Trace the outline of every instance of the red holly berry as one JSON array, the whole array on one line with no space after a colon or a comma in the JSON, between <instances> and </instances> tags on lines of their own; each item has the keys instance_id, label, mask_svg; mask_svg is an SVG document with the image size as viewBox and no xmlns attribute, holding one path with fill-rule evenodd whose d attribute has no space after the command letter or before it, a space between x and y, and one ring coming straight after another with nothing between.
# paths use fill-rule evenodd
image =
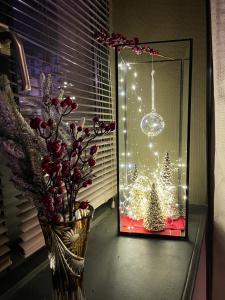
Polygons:
<instances>
[{"instance_id":1,"label":"red holly berry","mask_svg":"<svg viewBox=\"0 0 225 300\"><path fill-rule=\"evenodd\" d=\"M114 131L115 129L115 122L111 122L109 125L111 131Z\"/></svg>"},{"instance_id":2,"label":"red holly berry","mask_svg":"<svg viewBox=\"0 0 225 300\"><path fill-rule=\"evenodd\" d=\"M53 172L58 173L60 172L62 168L62 164L58 162L56 162L52 164L52 168Z\"/></svg>"},{"instance_id":3,"label":"red holly berry","mask_svg":"<svg viewBox=\"0 0 225 300\"><path fill-rule=\"evenodd\" d=\"M47 122L48 126L51 127L52 127L52 126L54 122L52 118L49 118Z\"/></svg>"},{"instance_id":4,"label":"red holly berry","mask_svg":"<svg viewBox=\"0 0 225 300\"><path fill-rule=\"evenodd\" d=\"M61 146L62 148L66 149L67 148L67 144L66 143L62 143Z\"/></svg>"},{"instance_id":5,"label":"red holly berry","mask_svg":"<svg viewBox=\"0 0 225 300\"><path fill-rule=\"evenodd\" d=\"M62 172L63 174L67 174L69 172L70 162L67 160L66 160L62 162Z\"/></svg>"},{"instance_id":6,"label":"red holly berry","mask_svg":"<svg viewBox=\"0 0 225 300\"><path fill-rule=\"evenodd\" d=\"M59 142L55 141L54 143L53 141L51 146L52 152L56 153L60 151L61 147L61 144Z\"/></svg>"},{"instance_id":7,"label":"red holly berry","mask_svg":"<svg viewBox=\"0 0 225 300\"><path fill-rule=\"evenodd\" d=\"M52 194L54 194L56 190L55 187L51 186L48 188L48 192Z\"/></svg>"},{"instance_id":8,"label":"red holly berry","mask_svg":"<svg viewBox=\"0 0 225 300\"><path fill-rule=\"evenodd\" d=\"M98 146L95 145L91 146L90 151L90 155L94 155L97 151L97 147Z\"/></svg>"},{"instance_id":9,"label":"red holly berry","mask_svg":"<svg viewBox=\"0 0 225 300\"><path fill-rule=\"evenodd\" d=\"M80 142L79 141L75 141L73 144L73 149L77 149L80 145Z\"/></svg>"},{"instance_id":10,"label":"red holly berry","mask_svg":"<svg viewBox=\"0 0 225 300\"><path fill-rule=\"evenodd\" d=\"M110 125L108 123L105 127L105 131L107 131L107 132L111 130L110 127Z\"/></svg>"},{"instance_id":11,"label":"red holly berry","mask_svg":"<svg viewBox=\"0 0 225 300\"><path fill-rule=\"evenodd\" d=\"M72 100L71 99L68 95L64 100L64 101L68 107L69 106L72 104Z\"/></svg>"},{"instance_id":12,"label":"red holly berry","mask_svg":"<svg viewBox=\"0 0 225 300\"><path fill-rule=\"evenodd\" d=\"M72 152L72 156L71 154L72 157L76 157L77 153L75 150Z\"/></svg>"},{"instance_id":13,"label":"red holly berry","mask_svg":"<svg viewBox=\"0 0 225 300\"><path fill-rule=\"evenodd\" d=\"M58 187L62 186L63 184L63 180L62 176L57 176L55 182L55 186Z\"/></svg>"},{"instance_id":14,"label":"red holly berry","mask_svg":"<svg viewBox=\"0 0 225 300\"><path fill-rule=\"evenodd\" d=\"M42 122L41 124L41 128L46 129L48 126L49 125L45 122Z\"/></svg>"},{"instance_id":15,"label":"red holly berry","mask_svg":"<svg viewBox=\"0 0 225 300\"><path fill-rule=\"evenodd\" d=\"M40 117L34 117L36 118L32 118L30 121L30 127L33 129L38 129L40 127L41 121Z\"/></svg>"},{"instance_id":16,"label":"red holly berry","mask_svg":"<svg viewBox=\"0 0 225 300\"><path fill-rule=\"evenodd\" d=\"M85 187L87 187L87 182L85 182L87 181L83 182L82 186Z\"/></svg>"},{"instance_id":17,"label":"red holly berry","mask_svg":"<svg viewBox=\"0 0 225 300\"><path fill-rule=\"evenodd\" d=\"M51 161L51 157L48 155L47 155L43 157L42 162L45 162L46 163Z\"/></svg>"},{"instance_id":18,"label":"red holly berry","mask_svg":"<svg viewBox=\"0 0 225 300\"><path fill-rule=\"evenodd\" d=\"M51 205L53 205L54 201L54 198L51 196L45 195L47 196L44 196L42 200L43 202L46 206Z\"/></svg>"},{"instance_id":19,"label":"red holly berry","mask_svg":"<svg viewBox=\"0 0 225 300\"><path fill-rule=\"evenodd\" d=\"M87 209L89 206L89 202L87 201L84 201L80 202L79 208L83 209Z\"/></svg>"},{"instance_id":20,"label":"red holly berry","mask_svg":"<svg viewBox=\"0 0 225 300\"><path fill-rule=\"evenodd\" d=\"M74 174L75 176L80 178L81 176L81 170L77 168L74 169Z\"/></svg>"},{"instance_id":21,"label":"red holly berry","mask_svg":"<svg viewBox=\"0 0 225 300\"><path fill-rule=\"evenodd\" d=\"M106 125L104 122L101 122L100 124L100 128L104 129Z\"/></svg>"},{"instance_id":22,"label":"red holly berry","mask_svg":"<svg viewBox=\"0 0 225 300\"><path fill-rule=\"evenodd\" d=\"M99 117L95 116L93 119L94 124L95 123L99 122Z\"/></svg>"},{"instance_id":23,"label":"red holly berry","mask_svg":"<svg viewBox=\"0 0 225 300\"><path fill-rule=\"evenodd\" d=\"M70 105L73 110L77 109L78 108L78 104L74 102Z\"/></svg>"},{"instance_id":24,"label":"red holly berry","mask_svg":"<svg viewBox=\"0 0 225 300\"><path fill-rule=\"evenodd\" d=\"M55 202L57 205L61 205L63 200L62 196L57 196L55 200Z\"/></svg>"},{"instance_id":25,"label":"red holly berry","mask_svg":"<svg viewBox=\"0 0 225 300\"><path fill-rule=\"evenodd\" d=\"M55 157L58 158L60 158L63 154L65 149L62 147L61 148L56 154L55 152Z\"/></svg>"},{"instance_id":26,"label":"red holly berry","mask_svg":"<svg viewBox=\"0 0 225 300\"><path fill-rule=\"evenodd\" d=\"M87 184L91 185L92 183L92 179L89 179L85 182L87 182Z\"/></svg>"},{"instance_id":27,"label":"red holly berry","mask_svg":"<svg viewBox=\"0 0 225 300\"><path fill-rule=\"evenodd\" d=\"M61 223L60 222L62 218L60 214L56 214L52 216L52 222L55 224Z\"/></svg>"},{"instance_id":28,"label":"red holly berry","mask_svg":"<svg viewBox=\"0 0 225 300\"><path fill-rule=\"evenodd\" d=\"M89 128L85 128L84 131L86 135L89 135L89 131L90 132Z\"/></svg>"},{"instance_id":29,"label":"red holly berry","mask_svg":"<svg viewBox=\"0 0 225 300\"><path fill-rule=\"evenodd\" d=\"M96 160L92 157L88 159L88 163L90 167L91 167L95 166L96 162Z\"/></svg>"},{"instance_id":30,"label":"red holly berry","mask_svg":"<svg viewBox=\"0 0 225 300\"><path fill-rule=\"evenodd\" d=\"M64 190L64 188L63 187L59 187L57 191L58 194L63 194Z\"/></svg>"},{"instance_id":31,"label":"red holly berry","mask_svg":"<svg viewBox=\"0 0 225 300\"><path fill-rule=\"evenodd\" d=\"M83 126L78 126L77 128L78 132L81 132L83 128L81 127Z\"/></svg>"},{"instance_id":32,"label":"red holly berry","mask_svg":"<svg viewBox=\"0 0 225 300\"><path fill-rule=\"evenodd\" d=\"M70 124L70 129L73 130L76 128L76 125L73 123Z\"/></svg>"},{"instance_id":33,"label":"red holly berry","mask_svg":"<svg viewBox=\"0 0 225 300\"><path fill-rule=\"evenodd\" d=\"M52 152L52 143L53 145L52 141L48 141L50 142L47 142L47 150L50 152Z\"/></svg>"},{"instance_id":34,"label":"red holly berry","mask_svg":"<svg viewBox=\"0 0 225 300\"><path fill-rule=\"evenodd\" d=\"M59 104L59 100L55 98L51 100L51 104L55 106L57 106Z\"/></svg>"},{"instance_id":35,"label":"red holly berry","mask_svg":"<svg viewBox=\"0 0 225 300\"><path fill-rule=\"evenodd\" d=\"M64 99L62 102L61 100L60 106L63 108L67 106L67 104Z\"/></svg>"},{"instance_id":36,"label":"red holly berry","mask_svg":"<svg viewBox=\"0 0 225 300\"><path fill-rule=\"evenodd\" d=\"M47 211L50 212L54 212L54 205L51 205L51 204L47 206Z\"/></svg>"}]
</instances>

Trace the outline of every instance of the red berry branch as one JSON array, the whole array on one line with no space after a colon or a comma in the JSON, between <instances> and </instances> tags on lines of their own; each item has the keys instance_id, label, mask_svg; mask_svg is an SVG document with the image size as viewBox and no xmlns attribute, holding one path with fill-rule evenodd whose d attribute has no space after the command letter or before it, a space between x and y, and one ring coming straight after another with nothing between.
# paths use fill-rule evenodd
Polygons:
<instances>
[{"instance_id":1,"label":"red berry branch","mask_svg":"<svg viewBox=\"0 0 225 300\"><path fill-rule=\"evenodd\" d=\"M139 39L136 37L130 40L123 36L122 34L118 33L112 33L111 35L107 35L109 34L102 32L100 32L96 34L96 41L98 41L100 43L104 43L108 45L109 47L113 48L119 45L122 47L119 49L126 48L130 48L135 54L139 55L143 53L148 53L151 55L159 55L159 51L148 46L143 46L139 45Z\"/></svg>"},{"instance_id":2,"label":"red berry branch","mask_svg":"<svg viewBox=\"0 0 225 300\"><path fill-rule=\"evenodd\" d=\"M92 128L85 127L71 122L68 126L70 139L66 142L59 139L59 129L63 119L78 108L77 103L72 101L70 96L61 101L57 99L51 99L48 104L49 110L54 109L58 116L56 121L51 118L47 120L43 120L39 117L35 117L30 120L30 126L45 140L47 153L42 159L41 165L46 181L46 190L42 197L42 201L45 217L50 221L57 223L63 220L67 220L72 221L76 216L76 210L80 208L84 209L88 207L88 201L83 201L77 204L76 198L80 190L91 185L94 175L92 175L93 168L96 164L95 156L98 149L97 145L89 145L96 137L106 135L115 130L115 122L107 123L100 121L97 116L93 118Z\"/></svg>"}]
</instances>

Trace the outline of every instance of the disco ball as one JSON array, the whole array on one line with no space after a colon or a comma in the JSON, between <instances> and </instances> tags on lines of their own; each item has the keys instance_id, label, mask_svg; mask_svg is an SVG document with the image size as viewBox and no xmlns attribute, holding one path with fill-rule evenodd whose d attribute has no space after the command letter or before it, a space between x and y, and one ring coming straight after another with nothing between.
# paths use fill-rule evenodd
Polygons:
<instances>
[{"instance_id":1,"label":"disco ball","mask_svg":"<svg viewBox=\"0 0 225 300\"><path fill-rule=\"evenodd\" d=\"M163 130L165 126L165 123L161 115L153 111L152 112L144 116L141 121L140 125L142 132L150 137L156 136L160 134Z\"/></svg>"}]
</instances>

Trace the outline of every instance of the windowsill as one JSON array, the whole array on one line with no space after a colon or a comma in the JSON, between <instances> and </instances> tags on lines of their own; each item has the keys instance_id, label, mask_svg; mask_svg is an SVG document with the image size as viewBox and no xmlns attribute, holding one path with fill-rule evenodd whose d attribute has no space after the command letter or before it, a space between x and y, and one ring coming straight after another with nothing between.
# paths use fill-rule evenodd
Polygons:
<instances>
[{"instance_id":1,"label":"windowsill","mask_svg":"<svg viewBox=\"0 0 225 300\"><path fill-rule=\"evenodd\" d=\"M89 239L86 264L84 278L85 289L88 300L99 300L103 299L112 300L135 300L140 299L144 300L151 299L157 300L166 299L180 300L181 299L190 299L193 291L198 264L200 249L205 230L206 214L206 207L191 206L189 220L189 240L185 241L163 240L157 239L117 236L115 211L108 208L103 211L94 222L95 226L91 231ZM24 299L30 299L34 300L47 299L51 299L51 277L50 272L47 266L47 261L44 261L37 270L32 271L20 287L17 283L18 289L12 288L1 300Z\"/></svg>"}]
</instances>

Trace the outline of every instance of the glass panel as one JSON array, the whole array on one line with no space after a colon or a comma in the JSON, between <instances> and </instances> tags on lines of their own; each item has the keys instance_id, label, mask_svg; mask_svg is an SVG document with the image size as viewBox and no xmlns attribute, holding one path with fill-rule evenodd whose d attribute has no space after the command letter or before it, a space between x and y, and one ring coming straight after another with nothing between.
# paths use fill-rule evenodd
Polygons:
<instances>
[{"instance_id":1,"label":"glass panel","mask_svg":"<svg viewBox=\"0 0 225 300\"><path fill-rule=\"evenodd\" d=\"M148 234L182 237L186 236L186 208L188 189L187 174L188 152L188 137L189 133L188 118L189 89L190 55L190 40L147 44L142 46L149 46L158 50L161 55L153 57L146 53L138 55L127 48L118 51L118 89L119 163L119 196L120 232Z\"/></svg>"}]
</instances>

